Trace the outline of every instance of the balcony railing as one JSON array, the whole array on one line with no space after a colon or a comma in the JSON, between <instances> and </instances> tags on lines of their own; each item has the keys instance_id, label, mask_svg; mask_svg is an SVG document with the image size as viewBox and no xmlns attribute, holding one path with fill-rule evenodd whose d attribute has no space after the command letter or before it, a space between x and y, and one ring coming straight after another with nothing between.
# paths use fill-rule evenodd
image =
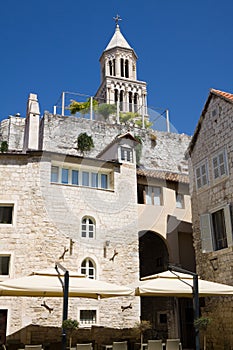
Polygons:
<instances>
[{"instance_id":1,"label":"balcony railing","mask_svg":"<svg viewBox=\"0 0 233 350\"><path fill-rule=\"evenodd\" d=\"M174 126L169 122L169 113L167 109L159 108L151 108L146 106L118 101L119 102L109 101L106 104L98 99L98 105L95 101L97 100L94 97L87 95L77 93L63 92L53 108L53 115L57 114L65 116L74 116L78 118L83 118L93 120L98 120L113 123L128 123L141 128L151 128L155 130L178 133L178 132ZM73 101L86 104L87 102L87 107L74 114L71 113L70 106Z\"/></svg>"}]
</instances>

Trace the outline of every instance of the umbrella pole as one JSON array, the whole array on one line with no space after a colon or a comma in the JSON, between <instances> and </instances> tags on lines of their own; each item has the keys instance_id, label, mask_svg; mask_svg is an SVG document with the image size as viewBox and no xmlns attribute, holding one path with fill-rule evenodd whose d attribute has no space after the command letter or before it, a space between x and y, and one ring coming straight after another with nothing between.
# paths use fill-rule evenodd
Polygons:
<instances>
[{"instance_id":1,"label":"umbrella pole","mask_svg":"<svg viewBox=\"0 0 233 350\"><path fill-rule=\"evenodd\" d=\"M199 300L198 283L198 276L197 274L193 274L193 293L194 311L194 320L196 320L198 319L200 315L199 314ZM200 350L200 340L199 329L196 325L195 328L195 336L196 350Z\"/></svg>"},{"instance_id":2,"label":"umbrella pole","mask_svg":"<svg viewBox=\"0 0 233 350\"><path fill-rule=\"evenodd\" d=\"M198 274L195 273L181 268L177 266L171 265L169 263L168 268L171 272L172 271L184 273L191 275L193 278L193 285L192 289L193 293L193 302L194 316L194 320L197 320L199 317L199 299L198 280ZM195 326L195 350L200 350L200 339L199 330L197 326ZM179 280L182 281L182 279Z\"/></svg>"},{"instance_id":3,"label":"umbrella pole","mask_svg":"<svg viewBox=\"0 0 233 350\"><path fill-rule=\"evenodd\" d=\"M62 321L63 321L67 320L68 314L68 302L69 284L69 271L64 268L60 263L56 263L56 264L55 268L58 273L58 277L62 285L63 291L63 314ZM62 350L66 350L66 331L62 326ZM59 272L58 267L63 270L64 274L64 282L61 280Z\"/></svg>"},{"instance_id":4,"label":"umbrella pole","mask_svg":"<svg viewBox=\"0 0 233 350\"><path fill-rule=\"evenodd\" d=\"M68 314L68 299L69 281L69 273L67 270L64 275L64 285L63 302L63 321L67 320ZM62 350L65 350L66 348L66 331L63 327L62 332Z\"/></svg>"}]
</instances>

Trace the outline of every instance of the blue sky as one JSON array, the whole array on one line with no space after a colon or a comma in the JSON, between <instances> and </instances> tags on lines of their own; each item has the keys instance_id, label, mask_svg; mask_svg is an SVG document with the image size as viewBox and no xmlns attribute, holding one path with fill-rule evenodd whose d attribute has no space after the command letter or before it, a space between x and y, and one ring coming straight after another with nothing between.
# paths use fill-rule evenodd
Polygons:
<instances>
[{"instance_id":1,"label":"blue sky","mask_svg":"<svg viewBox=\"0 0 233 350\"><path fill-rule=\"evenodd\" d=\"M30 92L38 94L41 112L52 111L62 91L70 91L94 96L100 84L100 73L99 58L113 34L115 29L113 18L118 13L121 17L120 27L123 34L138 55L138 79L148 83L148 106L156 108L169 109L170 119L175 128L181 133L192 135L211 87L233 93L233 23L232 19L233 7L233 0L116 0L85 1L71 0L42 0L38 1L20 0L7 0L0 3L0 42L1 51L0 66L0 120L18 112L25 117L27 98Z\"/></svg>"}]
</instances>

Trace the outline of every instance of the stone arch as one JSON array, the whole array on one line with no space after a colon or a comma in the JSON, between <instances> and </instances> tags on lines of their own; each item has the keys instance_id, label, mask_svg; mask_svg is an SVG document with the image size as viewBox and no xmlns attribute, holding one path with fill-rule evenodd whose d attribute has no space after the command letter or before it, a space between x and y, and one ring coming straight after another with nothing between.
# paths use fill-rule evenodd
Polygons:
<instances>
[{"instance_id":1,"label":"stone arch","mask_svg":"<svg viewBox=\"0 0 233 350\"><path fill-rule=\"evenodd\" d=\"M167 270L169 259L169 253L166 241L162 236L157 233L153 231L139 231L139 259L140 273L140 277L142 277L158 273Z\"/></svg>"}]
</instances>

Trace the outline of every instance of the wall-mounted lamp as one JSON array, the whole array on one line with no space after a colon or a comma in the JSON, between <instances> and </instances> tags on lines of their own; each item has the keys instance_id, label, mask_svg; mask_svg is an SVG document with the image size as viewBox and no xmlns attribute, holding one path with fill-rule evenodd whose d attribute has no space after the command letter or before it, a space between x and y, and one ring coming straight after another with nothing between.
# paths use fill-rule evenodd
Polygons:
<instances>
[{"instance_id":1,"label":"wall-mounted lamp","mask_svg":"<svg viewBox=\"0 0 233 350\"><path fill-rule=\"evenodd\" d=\"M218 258L216 257L214 258L213 258L209 260L212 267L215 272L218 268Z\"/></svg>"},{"instance_id":2,"label":"wall-mounted lamp","mask_svg":"<svg viewBox=\"0 0 233 350\"><path fill-rule=\"evenodd\" d=\"M107 248L110 244L110 241L108 240L106 242L105 240L105 245Z\"/></svg>"},{"instance_id":3,"label":"wall-mounted lamp","mask_svg":"<svg viewBox=\"0 0 233 350\"><path fill-rule=\"evenodd\" d=\"M109 240L105 241L104 246L103 250L104 248L104 258L108 257L107 256L107 247L111 246L110 245L110 241Z\"/></svg>"}]
</instances>

